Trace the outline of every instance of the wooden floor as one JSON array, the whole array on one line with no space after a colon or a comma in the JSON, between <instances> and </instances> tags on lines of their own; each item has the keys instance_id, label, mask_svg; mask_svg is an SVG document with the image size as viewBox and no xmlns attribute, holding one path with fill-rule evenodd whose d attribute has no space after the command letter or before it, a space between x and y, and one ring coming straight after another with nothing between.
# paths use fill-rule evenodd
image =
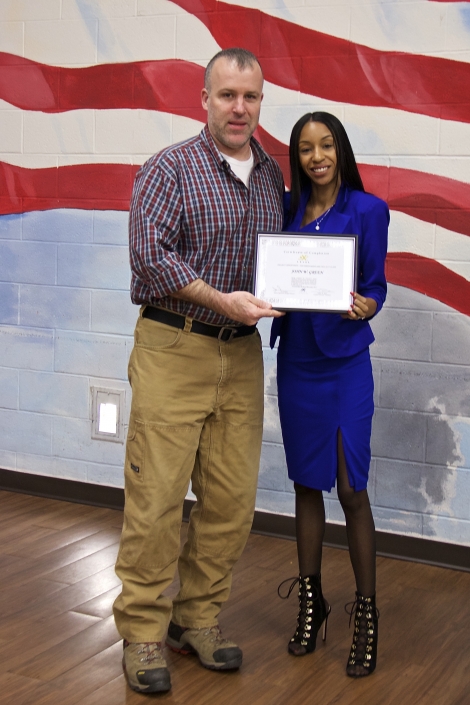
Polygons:
<instances>
[{"instance_id":1,"label":"wooden floor","mask_svg":"<svg viewBox=\"0 0 470 705\"><path fill-rule=\"evenodd\" d=\"M236 673L214 673L201 667L196 657L166 652L173 685L171 693L151 696L137 694L128 689L121 670L121 644L112 619L112 603L120 588L113 569L122 518L121 512L0 491L0 703L11 705L136 705L157 701L170 705L275 705L313 703L320 705L470 705L470 574L384 558L378 560L378 594L381 614L378 669L371 677L357 681L345 677L345 665L351 637L343 604L353 598L353 580L346 550L325 549L323 579L325 593L332 606L327 642L306 658L289 657L285 646L295 626L296 600L280 601L276 592L278 582L296 573L295 542L253 535L235 571L232 596L220 619L224 632L243 646L244 666Z\"/></svg>"}]
</instances>

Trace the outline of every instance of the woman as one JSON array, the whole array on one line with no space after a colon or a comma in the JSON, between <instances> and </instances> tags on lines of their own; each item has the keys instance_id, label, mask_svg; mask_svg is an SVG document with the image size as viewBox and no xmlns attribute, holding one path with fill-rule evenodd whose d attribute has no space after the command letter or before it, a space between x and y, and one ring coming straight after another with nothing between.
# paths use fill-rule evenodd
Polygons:
<instances>
[{"instance_id":1,"label":"woman","mask_svg":"<svg viewBox=\"0 0 470 705\"><path fill-rule=\"evenodd\" d=\"M356 597L350 611L355 621L354 635L346 670L350 677L368 676L376 668L378 616L375 600L375 529L367 491L373 406L373 383L369 347L374 338L368 321L382 308L386 294L385 265L389 212L385 202L365 192L349 140L341 122L330 113L316 112L302 117L293 128L290 144L291 192L285 195L285 231L307 233L358 234L358 290L351 293L351 306L345 314L291 312L273 323L272 344L280 334L278 357L278 401L289 476L293 480L296 498L296 527L299 568L299 612L296 632L288 644L289 653L298 656L314 651L318 632L323 623L323 640L330 608L323 596L320 577L325 515L322 491L331 491L336 482L338 497L345 515L350 557L356 581Z\"/></svg>"}]
</instances>

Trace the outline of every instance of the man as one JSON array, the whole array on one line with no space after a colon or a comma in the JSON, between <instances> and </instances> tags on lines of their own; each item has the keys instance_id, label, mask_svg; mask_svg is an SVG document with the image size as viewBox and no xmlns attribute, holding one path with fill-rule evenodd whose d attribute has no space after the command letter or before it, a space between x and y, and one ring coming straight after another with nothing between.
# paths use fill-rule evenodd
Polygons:
<instances>
[{"instance_id":1,"label":"man","mask_svg":"<svg viewBox=\"0 0 470 705\"><path fill-rule=\"evenodd\" d=\"M263 378L261 340L255 326L260 317L281 315L251 294L255 232L281 230L283 181L279 167L251 136L258 125L263 83L262 71L255 56L241 48L220 51L207 66L201 104L207 111L207 124L199 136L159 152L141 168L136 178L130 213L131 301L142 306L135 333L135 344L128 366L133 395L125 462L126 500L123 530L116 571L124 586L113 607L117 627L124 640L123 666L131 689L147 693L170 690L170 677L162 652L162 641L168 628L167 645L183 654L196 652L203 666L216 670L239 668L243 654L236 644L221 637L217 617L230 592L232 568L246 544L253 517L261 443L263 406ZM182 508L190 480L197 500L191 512L187 542L179 556ZM181 589L173 602L163 594L174 578L177 562Z\"/></svg>"}]
</instances>

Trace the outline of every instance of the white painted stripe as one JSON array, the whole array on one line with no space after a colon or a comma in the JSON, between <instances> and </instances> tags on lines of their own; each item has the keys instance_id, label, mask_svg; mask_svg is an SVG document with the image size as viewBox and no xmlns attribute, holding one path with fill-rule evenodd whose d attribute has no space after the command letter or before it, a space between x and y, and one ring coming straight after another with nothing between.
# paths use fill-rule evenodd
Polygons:
<instances>
[{"instance_id":1,"label":"white painted stripe","mask_svg":"<svg viewBox=\"0 0 470 705\"><path fill-rule=\"evenodd\" d=\"M396 211L391 211L391 216L389 232L389 252L405 252L436 260L452 271L470 281L470 237L446 229L417 219L406 214Z\"/></svg>"},{"instance_id":2,"label":"white painted stripe","mask_svg":"<svg viewBox=\"0 0 470 705\"><path fill-rule=\"evenodd\" d=\"M166 0L146 0L133 9L131 4L124 8L119 2L122 16L111 3L94 0L68 0L61 19L46 16L41 20L23 15L27 21L24 28L24 55L34 60L64 66L82 66L99 63L151 60L171 57L206 63L219 47L207 28L194 16ZM426 0L383 2L360 0L310 0L308 7L287 0L279 8L279 0L259 0L254 8L292 23L383 51L399 51L470 62L470 10L467 3L442 3ZM0 20L12 26L11 0L0 10ZM226 3L254 9L252 0L225 0ZM16 10L17 21L23 16Z\"/></svg>"},{"instance_id":3,"label":"white painted stripe","mask_svg":"<svg viewBox=\"0 0 470 705\"><path fill-rule=\"evenodd\" d=\"M0 159L19 166L34 168L67 164L108 162L141 164L160 149L198 134L204 124L191 119L157 111L141 110L80 110L51 114L13 109L23 123L21 143L17 137L18 127L15 120L2 125L1 144L18 144L16 151L7 151L8 147L0 155ZM3 115L0 111L0 123Z\"/></svg>"},{"instance_id":4,"label":"white painted stripe","mask_svg":"<svg viewBox=\"0 0 470 705\"><path fill-rule=\"evenodd\" d=\"M25 22L24 31L24 56L32 60L52 65L76 67L107 63L143 61L176 58L206 64L220 48L204 24L197 18L165 0L159 0L149 7L147 2L148 15L116 17L108 13L109 7L100 7L97 1L87 2L76 0L77 12L68 14L64 19ZM94 7L95 13L89 13L90 5Z\"/></svg>"},{"instance_id":5,"label":"white painted stripe","mask_svg":"<svg viewBox=\"0 0 470 705\"><path fill-rule=\"evenodd\" d=\"M390 220L388 252L406 252L433 259L435 258L435 225L422 221L400 212L392 211ZM467 236L461 235L462 239ZM466 238L470 243L470 238Z\"/></svg>"},{"instance_id":6,"label":"white painted stripe","mask_svg":"<svg viewBox=\"0 0 470 705\"><path fill-rule=\"evenodd\" d=\"M2 125L0 144L8 158L3 156L8 162L24 166L40 157L54 164L56 159L66 159L70 163L83 163L87 161L114 161L116 154L119 162L141 163L160 149L199 133L203 123L187 118L151 110L80 110L52 114L20 110L3 102L0 106L0 121ZM440 137L450 124L426 116L409 114L394 110L337 104L310 97L266 83L260 124L279 141L288 144L293 125L304 113L319 109L334 113L343 120L359 162L399 166L455 179L470 184L470 124L458 123L460 155L452 156L439 153Z\"/></svg>"},{"instance_id":7,"label":"white painted stripe","mask_svg":"<svg viewBox=\"0 0 470 705\"><path fill-rule=\"evenodd\" d=\"M444 121L431 117L393 109L337 103L287 89L265 81L264 98L261 113L261 124L271 134L285 144L289 143L292 127L299 118L306 113L321 110L333 113L343 122L358 160L373 163L384 163L384 158L399 167L407 162L406 168L413 168L470 183L470 124ZM459 156L455 158L456 144L449 139L449 133L458 131Z\"/></svg>"},{"instance_id":8,"label":"white painted stripe","mask_svg":"<svg viewBox=\"0 0 470 705\"><path fill-rule=\"evenodd\" d=\"M470 9L467 3L442 3L425 0L404 1L364 0L309 0L309 7L301 6L297 1L261 0L255 4L263 12L277 18L333 36L383 51L395 51L441 57L470 63ZM223 0L229 4L253 9L253 0Z\"/></svg>"}]
</instances>

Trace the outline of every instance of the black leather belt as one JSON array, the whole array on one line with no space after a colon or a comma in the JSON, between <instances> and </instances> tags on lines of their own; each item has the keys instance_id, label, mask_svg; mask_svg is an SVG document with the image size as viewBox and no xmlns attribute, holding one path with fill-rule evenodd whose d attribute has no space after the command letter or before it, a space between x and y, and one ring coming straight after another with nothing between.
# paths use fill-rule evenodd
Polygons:
<instances>
[{"instance_id":1,"label":"black leather belt","mask_svg":"<svg viewBox=\"0 0 470 705\"><path fill-rule=\"evenodd\" d=\"M216 338L222 341L226 342L232 339L247 336L252 334L256 331L256 326L248 326L232 327L211 325L197 320L193 320L191 325L190 332ZM185 316L163 309L156 308L152 306L147 305L142 313L142 317L163 323L179 329L184 329L186 321Z\"/></svg>"}]
</instances>

